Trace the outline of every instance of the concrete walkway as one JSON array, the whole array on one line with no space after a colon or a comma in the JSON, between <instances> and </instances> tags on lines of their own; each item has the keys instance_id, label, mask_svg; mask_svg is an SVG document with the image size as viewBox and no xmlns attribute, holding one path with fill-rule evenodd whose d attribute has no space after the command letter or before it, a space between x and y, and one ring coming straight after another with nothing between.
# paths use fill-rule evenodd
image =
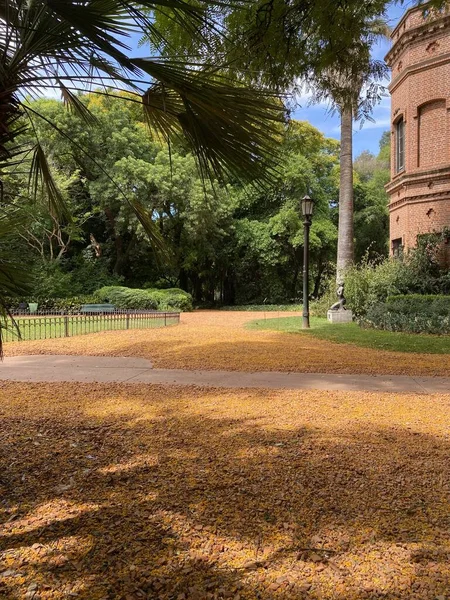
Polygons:
<instances>
[{"instance_id":1,"label":"concrete walkway","mask_svg":"<svg viewBox=\"0 0 450 600\"><path fill-rule=\"evenodd\" d=\"M174 369L153 369L150 361L141 358L82 356L35 355L11 357L5 359L0 365L0 380L31 382L118 382L160 384L193 385L232 388L313 389L317 390L395 392L413 392L429 394L436 393L450 393L450 378L398 376L303 373L269 372L206 371L200 370L193 371Z\"/></svg>"}]
</instances>

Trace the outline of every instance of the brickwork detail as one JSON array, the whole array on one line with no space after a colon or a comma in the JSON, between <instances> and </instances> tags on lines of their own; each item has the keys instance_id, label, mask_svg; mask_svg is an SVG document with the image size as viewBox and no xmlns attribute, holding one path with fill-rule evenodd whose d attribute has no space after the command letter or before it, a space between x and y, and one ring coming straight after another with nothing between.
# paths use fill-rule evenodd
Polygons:
<instances>
[{"instance_id":1,"label":"brickwork detail","mask_svg":"<svg viewBox=\"0 0 450 600\"><path fill-rule=\"evenodd\" d=\"M445 100L436 100L426 104L418 109L418 167L425 168L430 168L448 163L447 137L446 116L446 104Z\"/></svg>"},{"instance_id":2,"label":"brickwork detail","mask_svg":"<svg viewBox=\"0 0 450 600\"><path fill-rule=\"evenodd\" d=\"M450 225L450 11L427 11L420 7L408 10L392 33L393 46L385 59L392 70L392 80L389 87L391 95L391 137L391 180L386 189L390 197L390 231L391 253L400 245L406 249L416 246L418 235L442 230ZM404 123L405 151L404 169L397 171L397 150L396 139L398 122L403 119Z\"/></svg>"}]
</instances>

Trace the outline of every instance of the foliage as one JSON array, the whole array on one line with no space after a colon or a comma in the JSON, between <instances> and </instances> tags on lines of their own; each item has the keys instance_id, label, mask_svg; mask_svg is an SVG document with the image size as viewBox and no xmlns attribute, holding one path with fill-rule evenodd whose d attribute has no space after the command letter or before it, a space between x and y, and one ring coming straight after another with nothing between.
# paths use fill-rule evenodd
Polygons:
<instances>
[{"instance_id":1,"label":"foliage","mask_svg":"<svg viewBox=\"0 0 450 600\"><path fill-rule=\"evenodd\" d=\"M360 323L364 327L413 333L442 334L450 334L450 296L436 295L411 295L403 296L390 296L385 303L376 304L370 307Z\"/></svg>"},{"instance_id":2,"label":"foliage","mask_svg":"<svg viewBox=\"0 0 450 600\"><path fill-rule=\"evenodd\" d=\"M71 131L72 139L89 150L96 162L72 146L69 140L63 139L44 121L36 122L36 131L51 162L55 178L66 188L65 198L74 216L70 237L64 233L64 253L58 241L53 240L53 251L42 229L44 222L31 199L19 193L26 183L17 176L8 178L10 192L25 209L29 220L24 236L36 261L36 279L44 284L43 294L51 296L51 285L55 281L55 296L90 293L103 285L124 285L135 288L179 287L191 292L197 304L297 302L301 295L300 277L303 258L303 229L299 201L309 189L313 191L316 207L311 234L311 280L314 297L321 293L324 279L332 270L337 235L333 207L337 197L336 175L339 147L337 141L328 139L308 123L292 121L282 140L283 169L270 191L262 191L231 179L226 187L217 181L203 182L196 166L194 157L175 144L170 149L145 135L144 124L134 106L87 94L82 100L96 120L97 127L89 131L76 115L67 112L59 101L48 99L36 101L30 105L61 129ZM131 208L120 200L115 183L120 184L128 196L145 208L158 228L169 258L166 262L159 261L149 242L144 229ZM30 235L44 240L43 252L31 241Z\"/></svg>"},{"instance_id":3,"label":"foliage","mask_svg":"<svg viewBox=\"0 0 450 600\"><path fill-rule=\"evenodd\" d=\"M219 55L225 55L228 59L223 68L238 69L245 73L247 80L260 81L283 90L290 89L301 84L313 82L318 74L324 74L331 70L359 72L366 67L368 58L364 42L370 42L373 38L373 27L367 27L369 23L384 13L387 4L387 0L375 0L369 3L362 4L356 0L350 0L338 6L324 6L319 1L296 0L288 4L282 0L273 0L269 7L264 0L257 0L250 3L234 3L221 8L220 12L211 7L213 14L221 26L216 30L212 30L203 38L194 34L166 17L171 13L154 12L155 22L165 37L161 46L164 56L200 54L213 60ZM225 30L227 35L220 35Z\"/></svg>"},{"instance_id":4,"label":"foliage","mask_svg":"<svg viewBox=\"0 0 450 600\"><path fill-rule=\"evenodd\" d=\"M188 293L178 289L167 289L163 290L149 289L133 289L122 286L106 286L96 291L94 295L98 302L109 302L120 309L136 309L159 310L174 310L187 311L192 310L192 297Z\"/></svg>"},{"instance_id":5,"label":"foliage","mask_svg":"<svg viewBox=\"0 0 450 600\"><path fill-rule=\"evenodd\" d=\"M20 0L8 0L0 5L4 31L0 45L4 61L0 83L2 91L2 134L0 138L0 163L2 167L30 155L33 190L43 185L53 209L58 212L64 211L64 202L52 177L48 160L37 136L28 148L8 146L25 127L32 133L35 120L40 118L39 112L33 110L22 100L27 96L39 95L45 89L60 89L65 102L84 122L87 128L95 125L95 118L75 92L99 86L96 92L129 101L140 107L143 115L154 131L166 137L182 138L187 141L204 171L211 167L214 171L228 170L246 179L255 175L261 179L267 179L267 161L272 161L274 139L278 132L277 123L282 121L282 107L273 94L242 86L235 78L219 73L209 65L183 59L166 61L160 57L146 59L130 57L128 47L124 41L131 34L146 35L155 49L161 46L162 38L157 26L151 23L143 10L171 12L170 20L199 35L199 25L215 27L207 19L206 9L211 3L199 2L195 8L187 2L173 0L168 2L117 0L81 2L74 0L58 1L36 0L29 6ZM130 202L143 224L145 219L138 206ZM22 116L28 123L16 127ZM129 91L125 96L121 91L125 88ZM23 31L32 32L27 37ZM71 135L63 131L62 136Z\"/></svg>"},{"instance_id":6,"label":"foliage","mask_svg":"<svg viewBox=\"0 0 450 600\"><path fill-rule=\"evenodd\" d=\"M376 156L368 152L361 153L354 161L355 178L354 195L355 258L358 263L366 254L370 260L377 260L388 255L389 222L388 211L388 196L384 188L390 179L390 134L387 136L383 135L380 142L380 153Z\"/></svg>"},{"instance_id":7,"label":"foliage","mask_svg":"<svg viewBox=\"0 0 450 600\"><path fill-rule=\"evenodd\" d=\"M448 293L450 284L448 271L439 264L440 245L444 234L431 234L418 240L418 246L400 258L389 258L379 263L364 259L359 265L349 269L346 275L346 283L345 294L349 308L353 309L355 316L364 316L371 306L384 302L390 296L401 294L425 294Z\"/></svg>"},{"instance_id":8,"label":"foliage","mask_svg":"<svg viewBox=\"0 0 450 600\"><path fill-rule=\"evenodd\" d=\"M0 0L2 67L0 73L0 181L2 203L15 204L17 198L6 185L8 177L18 173L25 176L27 195L37 199L48 211L51 220L43 218L37 237L32 228L26 228L26 237L43 251L46 243L52 257L55 242L63 255L72 232L72 210L65 200L64 187L60 188L51 161L36 130L38 123L44 122L62 139L70 143L70 156L76 161L77 155L90 156L92 163L98 165L95 154L73 139L71 129L61 128L33 107L28 99L59 90L66 106L78 117L89 139L89 130L98 123L79 93L87 90L140 108L142 119L153 132L167 141L175 140L190 148L199 166L202 177L230 174L243 180L263 185L272 179L280 133L285 114L279 96L256 84L252 88L243 86L239 76L218 72L217 63L206 65L200 60L164 60L159 51L163 37L157 26L147 17L147 11L170 13L169 20L201 37L200 28L216 27L208 21L208 8L215 3L199 1L195 6L182 0L91 0L81 2L77 0ZM118 199L132 211L151 242L153 248L161 254L164 249L159 229L141 203L129 195L108 175ZM136 34L146 37L155 51L156 58L132 58L126 40ZM23 280L17 269L6 288L22 287ZM8 268L4 261L3 272Z\"/></svg>"}]
</instances>

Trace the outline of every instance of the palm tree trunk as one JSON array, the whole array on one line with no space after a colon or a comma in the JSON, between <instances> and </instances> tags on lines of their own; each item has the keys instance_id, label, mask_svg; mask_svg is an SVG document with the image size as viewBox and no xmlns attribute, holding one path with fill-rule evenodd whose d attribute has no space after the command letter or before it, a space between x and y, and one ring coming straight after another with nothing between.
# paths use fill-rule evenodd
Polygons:
<instances>
[{"instance_id":1,"label":"palm tree trunk","mask_svg":"<svg viewBox=\"0 0 450 600\"><path fill-rule=\"evenodd\" d=\"M353 170L352 147L352 129L353 113L351 105L347 105L342 108L341 113L341 138L340 161L340 182L339 205L339 218L338 239L337 262L337 283L343 282L344 273L347 268L353 264L354 260L353 195Z\"/></svg>"}]
</instances>

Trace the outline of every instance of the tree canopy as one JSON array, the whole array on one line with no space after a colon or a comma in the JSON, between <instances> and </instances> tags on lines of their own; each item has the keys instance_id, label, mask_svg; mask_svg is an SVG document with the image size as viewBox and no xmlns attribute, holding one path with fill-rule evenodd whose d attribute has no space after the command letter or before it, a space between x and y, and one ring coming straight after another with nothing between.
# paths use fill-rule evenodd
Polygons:
<instances>
[{"instance_id":1,"label":"tree canopy","mask_svg":"<svg viewBox=\"0 0 450 600\"><path fill-rule=\"evenodd\" d=\"M336 244L335 208L337 196L338 143L325 137L308 123L293 121L281 140L282 168L271 190L261 190L230 177L226 183L202 179L193 155L182 144L169 146L145 134L145 122L134 104L118 103L109 98L91 94L80 98L98 122L94 130L87 130L79 115L67 111L61 102L51 99L31 100L30 107L44 117L35 122L35 131L47 156L52 175L62 192L73 219L56 223L48 212L27 191L26 176L10 169L5 181L5 198L24 213L25 221L20 230L21 239L25 241L39 281L35 292L69 295L92 292L100 281L105 284L121 282L137 286L147 285L179 286L192 292L198 302L260 301L267 297L276 300L299 297L298 280L303 257L303 228L300 215L300 199L310 189L316 198L316 211L311 234L312 272L317 294L331 268ZM122 201L117 186L142 205L151 217L168 251L167 262L159 263L142 225L129 205ZM71 131L71 139L59 135L52 124ZM23 132L18 139L24 144L30 132ZM88 147L89 153L77 152L78 146Z\"/></svg>"}]
</instances>

